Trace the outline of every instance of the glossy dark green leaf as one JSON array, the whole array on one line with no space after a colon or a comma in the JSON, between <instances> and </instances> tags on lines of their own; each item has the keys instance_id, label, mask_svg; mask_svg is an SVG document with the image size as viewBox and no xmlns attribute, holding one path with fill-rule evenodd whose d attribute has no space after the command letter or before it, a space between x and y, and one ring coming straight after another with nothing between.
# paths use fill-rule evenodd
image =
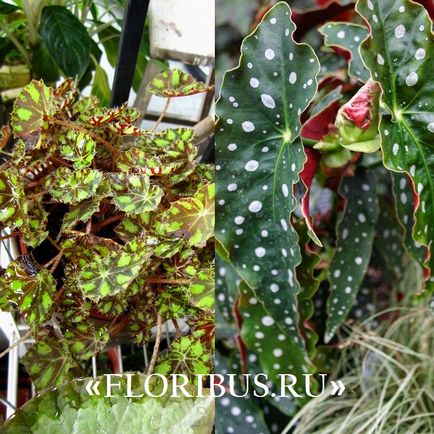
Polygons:
<instances>
[{"instance_id":1,"label":"glossy dark green leaf","mask_svg":"<svg viewBox=\"0 0 434 434\"><path fill-rule=\"evenodd\" d=\"M427 248L415 241L412 234L412 230L414 225L414 196L411 184L407 174L403 173L396 173L392 172L392 189L395 200L395 206L398 220L399 220L404 230L405 235L404 240L404 246L407 252L423 267L427 252Z\"/></svg>"},{"instance_id":2,"label":"glossy dark green leaf","mask_svg":"<svg viewBox=\"0 0 434 434\"><path fill-rule=\"evenodd\" d=\"M102 106L108 107L110 104L111 91L109 83L107 74L103 68L99 64L95 64L95 73L93 78L92 89L92 95L96 96L100 101Z\"/></svg>"},{"instance_id":3,"label":"glossy dark green leaf","mask_svg":"<svg viewBox=\"0 0 434 434\"><path fill-rule=\"evenodd\" d=\"M389 112L383 115L380 126L382 151L385 166L395 172L405 172L411 176L418 199L418 206L415 212L415 224L413 230L413 238L419 243L429 247L430 254L426 264L430 270L434 270L434 226L432 216L434 212L434 161L432 157L432 144L434 136L434 83L431 79L431 72L434 68L434 37L432 33L432 23L426 10L420 5L408 0L397 2L390 0L360 0L357 5L357 11L370 23L371 35L361 46L362 59L370 70L374 80L379 82L383 90L382 100ZM434 286L431 281L430 288Z\"/></svg>"},{"instance_id":4,"label":"glossy dark green leaf","mask_svg":"<svg viewBox=\"0 0 434 434\"><path fill-rule=\"evenodd\" d=\"M299 134L301 128L300 115L307 108L317 89L318 60L312 48L305 44L296 44L292 37L295 28L288 5L282 2L273 7L265 16L255 32L244 40L239 67L226 73L217 107L219 119L216 140L218 178L217 187L217 238L224 247L232 264L240 276L247 284L243 318L243 335L248 341L248 345L263 355L262 365L266 372L277 373L276 364L282 369L292 367L291 371L299 375L308 372L310 364L298 330L297 293L301 292L296 276L296 268L301 260L297 234L291 224L291 216L297 205L292 191L306 160ZM257 330L274 341L278 350L292 350L283 361L279 351L273 354L269 338L259 340L254 336ZM285 345L275 342L279 334L285 341ZM257 304L250 304L248 299L255 299Z\"/></svg>"},{"instance_id":5,"label":"glossy dark green leaf","mask_svg":"<svg viewBox=\"0 0 434 434\"><path fill-rule=\"evenodd\" d=\"M39 31L45 45L63 73L68 76L79 77L85 72L90 60L90 38L85 27L66 7L54 5L55 6L45 6L42 11Z\"/></svg>"},{"instance_id":6,"label":"glossy dark green leaf","mask_svg":"<svg viewBox=\"0 0 434 434\"><path fill-rule=\"evenodd\" d=\"M338 225L337 232L336 252L329 266L329 276L331 291L327 304L328 319L327 326L327 331L324 339L326 343L332 339L336 331L346 318L356 299L359 288L362 282L369 264L379 211L379 203L375 185L375 177L365 172L359 172L353 177L343 179L339 192L346 201L345 211Z\"/></svg>"},{"instance_id":7,"label":"glossy dark green leaf","mask_svg":"<svg viewBox=\"0 0 434 434\"><path fill-rule=\"evenodd\" d=\"M360 81L364 82L368 81L370 77L370 73L365 66L360 56L359 49L361 43L368 35L368 29L365 27L354 23L330 22L320 28L319 30L325 37L325 46L336 46L342 48L351 53L351 59L349 63L348 72L350 76Z\"/></svg>"},{"instance_id":8,"label":"glossy dark green leaf","mask_svg":"<svg viewBox=\"0 0 434 434\"><path fill-rule=\"evenodd\" d=\"M16 11L20 9L15 5L9 3L3 2L5 1L0 1L0 14L5 14L5 15Z\"/></svg>"}]
</instances>

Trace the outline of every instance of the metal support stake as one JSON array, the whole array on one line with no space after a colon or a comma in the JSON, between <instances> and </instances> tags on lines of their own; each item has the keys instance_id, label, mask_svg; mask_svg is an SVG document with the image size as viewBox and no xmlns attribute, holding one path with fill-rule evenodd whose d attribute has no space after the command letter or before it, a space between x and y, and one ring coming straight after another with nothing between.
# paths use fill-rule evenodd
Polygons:
<instances>
[{"instance_id":1,"label":"metal support stake","mask_svg":"<svg viewBox=\"0 0 434 434\"><path fill-rule=\"evenodd\" d=\"M128 100L135 69L141 40L150 0L129 0L125 11L117 61L114 79L111 101L110 105L113 107L121 105Z\"/></svg>"}]
</instances>

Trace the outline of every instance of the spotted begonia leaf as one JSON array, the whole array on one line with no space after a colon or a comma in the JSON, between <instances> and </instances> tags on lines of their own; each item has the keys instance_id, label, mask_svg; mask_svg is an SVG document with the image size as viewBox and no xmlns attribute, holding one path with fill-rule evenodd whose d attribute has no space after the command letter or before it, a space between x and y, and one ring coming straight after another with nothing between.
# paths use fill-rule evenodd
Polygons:
<instances>
[{"instance_id":1,"label":"spotted begonia leaf","mask_svg":"<svg viewBox=\"0 0 434 434\"><path fill-rule=\"evenodd\" d=\"M248 285L249 298L257 299L256 305L244 304L250 316L243 315L243 335L251 347L263 354L264 370L277 374L276 364L293 366L292 372L307 373L309 365L305 349L298 330L297 297L300 287L294 271L301 260L297 234L291 224L291 216L297 205L292 191L306 160L301 141L298 137L301 127L299 116L307 108L317 89L318 60L312 48L305 44L296 44L292 38L295 27L290 18L290 8L283 2L273 7L265 16L255 32L243 41L240 67L226 73L218 106L217 160L220 180L217 184L218 224L216 235L237 272ZM280 350L291 349L284 363L271 350L271 340ZM271 339L256 340L255 336L256 326ZM284 337L285 345L276 343L278 334Z\"/></svg>"},{"instance_id":2,"label":"spotted begonia leaf","mask_svg":"<svg viewBox=\"0 0 434 434\"><path fill-rule=\"evenodd\" d=\"M171 373L185 374L193 384L197 384L198 379L197 374L207 375L211 372L212 364L211 356L201 341L191 336L183 336L173 341L169 352L162 356L155 368L155 372L165 376Z\"/></svg>"},{"instance_id":3,"label":"spotted begonia leaf","mask_svg":"<svg viewBox=\"0 0 434 434\"><path fill-rule=\"evenodd\" d=\"M25 223L28 210L28 204L24 199L24 190L18 171L11 167L0 172L0 222L2 222L6 225L10 225L13 227L21 227Z\"/></svg>"},{"instance_id":4,"label":"spotted begonia leaf","mask_svg":"<svg viewBox=\"0 0 434 434\"><path fill-rule=\"evenodd\" d=\"M383 199L380 203L380 211L376 229L377 235L374 246L380 253L383 259L391 281L400 279L405 269L405 264L409 257L405 254L403 242L403 228L398 222L394 207L390 205ZM413 217L413 212L406 217ZM405 176L401 174L396 174L398 175Z\"/></svg>"},{"instance_id":5,"label":"spotted begonia leaf","mask_svg":"<svg viewBox=\"0 0 434 434\"><path fill-rule=\"evenodd\" d=\"M359 49L361 42L368 36L368 29L365 27L354 23L334 22L329 22L320 28L319 30L325 37L325 45L331 47L337 46L343 48L351 53L351 59L349 63L348 72L350 76L357 79L362 82L367 82L370 77L370 73L366 68L360 56Z\"/></svg>"},{"instance_id":6,"label":"spotted begonia leaf","mask_svg":"<svg viewBox=\"0 0 434 434\"><path fill-rule=\"evenodd\" d=\"M162 189L157 185L151 183L148 175L140 174L131 174L118 173L110 175L110 183L113 193L113 200L116 206L121 210L131 214L141 214L141 213L155 210L159 205L164 193Z\"/></svg>"},{"instance_id":7,"label":"spotted begonia leaf","mask_svg":"<svg viewBox=\"0 0 434 434\"><path fill-rule=\"evenodd\" d=\"M50 319L53 304L56 291L56 284L49 271L45 269L28 271L19 261L13 261L8 267L4 276L6 288L5 289L9 300L16 303L29 326L35 328Z\"/></svg>"},{"instance_id":8,"label":"spotted begonia leaf","mask_svg":"<svg viewBox=\"0 0 434 434\"><path fill-rule=\"evenodd\" d=\"M266 308L257 295L244 281L240 283L240 297L238 303L238 309L243 319L241 335L248 348L256 353L263 368L271 381L278 383L280 381L278 376L283 372L290 372L298 378L303 378L303 374L312 373L313 368L304 348L304 344L298 328L298 315L296 301L283 316L283 320L279 323L270 315L270 311ZM284 299L274 287L268 289L275 305L281 307L285 303Z\"/></svg>"},{"instance_id":9,"label":"spotted begonia leaf","mask_svg":"<svg viewBox=\"0 0 434 434\"><path fill-rule=\"evenodd\" d=\"M153 78L147 88L147 92L161 97L176 97L192 95L197 93L206 92L212 90L212 87L208 86L204 83L196 80L189 74L178 69L174 69L165 71Z\"/></svg>"},{"instance_id":10,"label":"spotted begonia leaf","mask_svg":"<svg viewBox=\"0 0 434 434\"><path fill-rule=\"evenodd\" d=\"M66 159L74 162L74 167L77 169L82 169L90 166L95 155L96 151L96 145L94 141L90 136L85 134L82 132L77 132L73 130L70 130L65 133L58 136L58 138L60 145L60 154Z\"/></svg>"},{"instance_id":11,"label":"spotted begonia leaf","mask_svg":"<svg viewBox=\"0 0 434 434\"><path fill-rule=\"evenodd\" d=\"M78 281L79 287L85 296L95 301L108 296L113 296L126 290L129 286L138 276L150 254L149 250L146 247L145 241L141 240L135 240L127 244L118 252L114 252L105 258L98 256L94 256L93 262L84 266L78 277Z\"/></svg>"},{"instance_id":12,"label":"spotted begonia leaf","mask_svg":"<svg viewBox=\"0 0 434 434\"><path fill-rule=\"evenodd\" d=\"M375 229L379 212L379 203L375 185L375 178L371 173L359 172L353 177L343 179L340 189L340 194L346 199L346 205L344 213L338 225L337 232L336 252L329 266L329 276L331 291L327 304L327 311L328 315L327 330L324 338L326 343L332 339L336 331L346 318L356 299L358 290L362 282L368 267L372 251Z\"/></svg>"},{"instance_id":13,"label":"spotted begonia leaf","mask_svg":"<svg viewBox=\"0 0 434 434\"><path fill-rule=\"evenodd\" d=\"M234 395L228 394L215 400L216 410L216 433L221 434L250 434L254 432L265 434L270 434L262 410L259 406L259 402L255 400L251 394L243 397L245 391L238 375L234 380ZM220 352L216 352L216 374L226 375L229 372L234 374L234 365L238 367L234 362L234 357L230 358L224 357ZM236 398L235 394L240 396Z\"/></svg>"},{"instance_id":14,"label":"spotted begonia leaf","mask_svg":"<svg viewBox=\"0 0 434 434\"><path fill-rule=\"evenodd\" d=\"M362 59L371 72L373 79L379 82L383 90L382 100L389 112L383 115L380 125L381 141L384 163L387 168L396 172L406 172L411 176L417 196L413 237L419 243L429 247L430 255L427 265L430 270L434 270L434 222L432 218L434 211L434 162L431 156L434 136L434 101L432 97L434 90L434 83L431 78L431 72L434 68L434 37L432 33L432 23L426 10L420 5L408 0L398 2L391 0L360 0L357 5L357 11L370 23L371 35L361 46ZM430 289L434 286L430 281Z\"/></svg>"},{"instance_id":15,"label":"spotted begonia leaf","mask_svg":"<svg viewBox=\"0 0 434 434\"><path fill-rule=\"evenodd\" d=\"M41 81L34 81L25 86L15 101L14 108L12 114L12 125L15 136L25 138L32 134L37 132L47 127L47 118L54 113L55 107L53 93L52 89L48 87Z\"/></svg>"},{"instance_id":16,"label":"spotted begonia leaf","mask_svg":"<svg viewBox=\"0 0 434 434\"><path fill-rule=\"evenodd\" d=\"M215 184L208 184L198 190L194 196L188 198L184 198L172 203L170 208L161 215L161 224L159 227L159 233L171 235L181 234L187 239L190 246L202 247L205 246L208 239L214 235L215 213Z\"/></svg>"},{"instance_id":17,"label":"spotted begonia leaf","mask_svg":"<svg viewBox=\"0 0 434 434\"><path fill-rule=\"evenodd\" d=\"M404 240L404 246L407 252L423 267L427 251L427 248L413 239L412 230L414 223L414 194L407 174L403 173L396 173L392 172L393 187L392 189L395 200L395 205L398 219L403 227L405 235Z\"/></svg>"},{"instance_id":18,"label":"spotted begonia leaf","mask_svg":"<svg viewBox=\"0 0 434 434\"><path fill-rule=\"evenodd\" d=\"M301 264L297 269L297 278L303 291L298 294L298 301L300 317L299 322L299 328L305 340L309 356L313 360L316 353L316 344L319 338L317 333L310 323L315 310L313 299L318 290L321 283L326 277L324 271L317 275L315 273L321 259L319 255L315 254L308 246L310 236L308 227L305 221L300 220L295 225L300 241L302 260Z\"/></svg>"},{"instance_id":19,"label":"spotted begonia leaf","mask_svg":"<svg viewBox=\"0 0 434 434\"><path fill-rule=\"evenodd\" d=\"M61 325L63 336L68 346L69 351L76 357L81 360L86 360L93 356L104 348L108 342L109 338L109 334L106 327L95 329L91 323L86 322L69 321L71 322L63 322Z\"/></svg>"},{"instance_id":20,"label":"spotted begonia leaf","mask_svg":"<svg viewBox=\"0 0 434 434\"><path fill-rule=\"evenodd\" d=\"M27 352L22 361L34 384L39 391L51 387L59 386L69 379L70 375L69 371L74 364L69 352L65 341L56 337L48 336L41 340L35 342Z\"/></svg>"},{"instance_id":21,"label":"spotted begonia leaf","mask_svg":"<svg viewBox=\"0 0 434 434\"><path fill-rule=\"evenodd\" d=\"M74 170L64 167L60 167L49 176L46 181L45 186L54 199L67 204L76 204L84 200L89 198L95 194L103 178L103 175L100 171L87 168L79 170Z\"/></svg>"}]
</instances>

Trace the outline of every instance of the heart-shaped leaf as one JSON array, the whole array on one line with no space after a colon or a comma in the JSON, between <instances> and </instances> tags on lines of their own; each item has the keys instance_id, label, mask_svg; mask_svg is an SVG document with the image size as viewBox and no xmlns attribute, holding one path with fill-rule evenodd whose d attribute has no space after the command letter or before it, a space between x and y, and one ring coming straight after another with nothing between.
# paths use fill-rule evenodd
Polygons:
<instances>
[{"instance_id":1,"label":"heart-shaped leaf","mask_svg":"<svg viewBox=\"0 0 434 434\"><path fill-rule=\"evenodd\" d=\"M39 29L40 34L51 55L65 75L75 77L80 77L85 71L89 63L90 57L90 38L85 27L66 7L54 5L52 6L45 6L42 11Z\"/></svg>"},{"instance_id":2,"label":"heart-shaped leaf","mask_svg":"<svg viewBox=\"0 0 434 434\"><path fill-rule=\"evenodd\" d=\"M282 2L273 7L265 16L255 32L244 40L239 68L226 73L217 107L219 119L217 130L217 160L219 173L217 187L217 238L226 251L230 261L247 285L251 293L245 305L251 315L242 317L247 345L264 354L263 367L266 371L277 372L273 365L280 363L282 370L293 365L292 373L308 373L307 357L298 329L297 294L300 290L295 270L301 259L297 234L291 224L291 215L296 207L293 189L306 160L299 134L301 129L300 115L307 108L317 89L316 77L319 72L319 63L314 51L307 44L296 44L292 37L295 27L290 16L291 11L287 4ZM274 355L267 339L257 340L254 330L258 327L284 337L286 348L292 349L283 366L281 358ZM249 298L255 298L257 305L248 305Z\"/></svg>"},{"instance_id":3,"label":"heart-shaped leaf","mask_svg":"<svg viewBox=\"0 0 434 434\"><path fill-rule=\"evenodd\" d=\"M212 87L206 85L205 83L196 81L191 75L178 69L173 69L165 71L153 78L149 85L148 84L147 92L161 97L176 97L192 95L197 93L206 92L212 90Z\"/></svg>"},{"instance_id":4,"label":"heart-shaped leaf","mask_svg":"<svg viewBox=\"0 0 434 434\"><path fill-rule=\"evenodd\" d=\"M370 70L374 80L379 82L383 90L382 100L389 112L383 115L380 126L382 151L385 166L396 172L406 172L411 176L417 196L416 220L413 230L413 239L430 248L430 256L427 264L430 270L434 270L434 222L432 218L434 211L434 161L432 157L432 144L434 137L434 108L433 101L434 83L431 77L434 66L434 37L432 33L432 23L426 11L423 7L408 0L397 2L390 0L360 0L357 5L357 11L370 23L371 35L361 46L361 54L364 62Z\"/></svg>"},{"instance_id":5,"label":"heart-shaped leaf","mask_svg":"<svg viewBox=\"0 0 434 434\"><path fill-rule=\"evenodd\" d=\"M366 39L369 30L365 27L354 23L334 22L330 22L320 28L319 30L325 37L325 45L329 47L340 47L351 53L351 58L348 69L348 74L352 77L362 82L367 82L370 77L370 73L366 68L360 56L359 49L361 42Z\"/></svg>"},{"instance_id":6,"label":"heart-shaped leaf","mask_svg":"<svg viewBox=\"0 0 434 434\"><path fill-rule=\"evenodd\" d=\"M327 331L324 339L326 343L330 341L338 328L346 318L356 299L357 293L365 275L371 256L376 224L379 212L379 206L378 197L375 186L375 176L362 172L358 172L355 177L345 178L340 188L340 194L346 199L346 206L345 211L338 226L337 233L336 252L329 266L329 276L331 291L327 304L328 319L327 326Z\"/></svg>"}]
</instances>

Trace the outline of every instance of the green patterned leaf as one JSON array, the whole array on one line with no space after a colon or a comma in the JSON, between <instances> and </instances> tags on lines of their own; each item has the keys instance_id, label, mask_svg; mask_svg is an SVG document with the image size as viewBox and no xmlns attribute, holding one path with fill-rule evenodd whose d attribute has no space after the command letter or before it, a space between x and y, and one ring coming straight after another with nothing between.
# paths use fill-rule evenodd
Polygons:
<instances>
[{"instance_id":1,"label":"green patterned leaf","mask_svg":"<svg viewBox=\"0 0 434 434\"><path fill-rule=\"evenodd\" d=\"M102 350L107 344L109 340L109 335L108 331L104 326L96 330L90 322L85 322L69 321L71 322L62 322L61 326L62 332L68 346L70 352L76 357L81 360L86 360Z\"/></svg>"},{"instance_id":2,"label":"green patterned leaf","mask_svg":"<svg viewBox=\"0 0 434 434\"><path fill-rule=\"evenodd\" d=\"M212 87L206 85L205 83L196 81L191 75L178 69L174 69L170 70L167 70L153 78L153 79L148 86L147 92L161 97L176 97L192 95L197 93L206 92L212 90Z\"/></svg>"},{"instance_id":3,"label":"green patterned leaf","mask_svg":"<svg viewBox=\"0 0 434 434\"><path fill-rule=\"evenodd\" d=\"M145 241L132 241L124 246L119 252L114 252L105 258L98 256L94 256L93 261L85 266L83 268L79 275L78 280L79 287L85 296L95 301L108 296L113 296L119 293L126 291L132 282L137 278L150 254L149 250L146 246Z\"/></svg>"},{"instance_id":4,"label":"green patterned leaf","mask_svg":"<svg viewBox=\"0 0 434 434\"><path fill-rule=\"evenodd\" d=\"M39 29L39 32L47 48L57 64L66 76L81 77L85 71L89 63L90 57L90 38L84 25L66 7L54 5L55 6L45 6L42 11Z\"/></svg>"},{"instance_id":5,"label":"green patterned leaf","mask_svg":"<svg viewBox=\"0 0 434 434\"><path fill-rule=\"evenodd\" d=\"M359 49L361 43L368 35L368 31L366 27L354 23L334 22L330 22L320 28L319 30L325 37L325 45L331 47L335 46L340 47L351 53L351 59L349 63L348 72L350 76L366 83L370 77L370 73L366 68L360 56Z\"/></svg>"},{"instance_id":6,"label":"green patterned leaf","mask_svg":"<svg viewBox=\"0 0 434 434\"><path fill-rule=\"evenodd\" d=\"M40 391L47 388L62 385L69 377L69 369L73 366L73 362L71 358L65 341L56 337L49 336L45 336L43 340L37 341L30 348L22 360L22 362L36 387Z\"/></svg>"},{"instance_id":7,"label":"green patterned leaf","mask_svg":"<svg viewBox=\"0 0 434 434\"><path fill-rule=\"evenodd\" d=\"M157 208L164 194L162 189L157 185L151 183L148 175L142 175L117 173L110 176L110 182L113 193L113 200L116 206L122 211L132 214L140 214L144 212L153 211Z\"/></svg>"},{"instance_id":8,"label":"green patterned leaf","mask_svg":"<svg viewBox=\"0 0 434 434\"><path fill-rule=\"evenodd\" d=\"M160 358L159 363L156 365L155 372L164 375L171 373L185 374L195 384L197 384L197 374L202 374L206 375L210 373L212 368L212 356L202 342L192 336L183 336L173 341L169 352Z\"/></svg>"},{"instance_id":9,"label":"green patterned leaf","mask_svg":"<svg viewBox=\"0 0 434 434\"><path fill-rule=\"evenodd\" d=\"M58 136L58 138L60 145L60 154L66 159L74 162L74 167L77 169L82 169L90 166L95 155L96 151L96 145L93 139L89 136L81 132L77 132L73 130L70 130L65 133Z\"/></svg>"},{"instance_id":10,"label":"green patterned leaf","mask_svg":"<svg viewBox=\"0 0 434 434\"><path fill-rule=\"evenodd\" d=\"M215 291L213 267L208 269L198 271L193 278L189 288L190 298L191 302L197 307L203 309L213 310L214 308L215 297L214 295Z\"/></svg>"},{"instance_id":11,"label":"green patterned leaf","mask_svg":"<svg viewBox=\"0 0 434 434\"><path fill-rule=\"evenodd\" d=\"M6 225L11 225L11 227L22 227L27 218L28 206L27 202L24 199L24 191L18 171L12 167L4 170L0 173L0 222L2 222Z\"/></svg>"},{"instance_id":12,"label":"green patterned leaf","mask_svg":"<svg viewBox=\"0 0 434 434\"><path fill-rule=\"evenodd\" d=\"M243 334L251 346L263 355L263 368L276 374L275 364L282 364L282 359L274 355L267 339L255 340L255 326L259 327L264 335L273 335L278 349L291 348L291 353L285 360L297 374L307 373L309 365L305 349L298 330L297 295L301 290L296 277L296 268L301 260L297 234L291 224L291 216L296 207L293 189L306 160L299 134L301 129L300 115L307 108L317 89L318 60L312 48L305 44L296 44L292 38L295 27L291 19L289 6L282 2L273 7L265 16L255 32L244 40L239 68L226 73L217 110L219 117L217 140L217 160L219 172L217 187L217 238L224 247L233 266L247 285L248 299L253 298L257 301L256 305L244 304L251 317L243 316ZM276 343L277 335L284 336L285 345Z\"/></svg>"},{"instance_id":13,"label":"green patterned leaf","mask_svg":"<svg viewBox=\"0 0 434 434\"><path fill-rule=\"evenodd\" d=\"M45 186L48 190L54 199L67 204L76 204L84 200L89 198L95 194L103 178L103 174L99 171L86 168L79 170L71 170L64 167L60 167L49 176L46 181Z\"/></svg>"},{"instance_id":14,"label":"green patterned leaf","mask_svg":"<svg viewBox=\"0 0 434 434\"><path fill-rule=\"evenodd\" d=\"M161 215L161 224L158 229L159 233L173 235L182 235L187 239L190 246L202 247L206 245L208 239L214 235L215 213L215 184L207 184L195 193L193 197L184 198L172 203L170 208Z\"/></svg>"},{"instance_id":15,"label":"green patterned leaf","mask_svg":"<svg viewBox=\"0 0 434 434\"><path fill-rule=\"evenodd\" d=\"M12 116L12 125L15 136L25 138L31 134L40 131L48 126L47 121L47 117L53 114L55 109L54 100L52 89L48 87L41 81L34 81L25 86L15 101Z\"/></svg>"},{"instance_id":16,"label":"green patterned leaf","mask_svg":"<svg viewBox=\"0 0 434 434\"><path fill-rule=\"evenodd\" d=\"M56 433L78 433L82 434L109 433L125 434L134 433L154 434L158 433L171 434L183 433L187 434L209 434L213 433L214 413L214 397L209 396L209 391L205 389L202 397L183 397L182 392L176 397L172 397L170 392L162 393L162 386L154 381L150 381L150 389L155 396L144 394L145 375L137 372L122 375L111 385L119 383L120 387L112 387L111 397L106 397L104 392L109 388L107 377L77 379L56 389L47 391L37 396L20 408L4 425L5 432L12 433L52 434ZM85 387L90 381L97 382L98 395L94 394L90 396ZM171 391L174 387L169 382L167 391ZM188 392L197 395L191 388L187 387ZM134 398L127 398L129 392Z\"/></svg>"},{"instance_id":17,"label":"green patterned leaf","mask_svg":"<svg viewBox=\"0 0 434 434\"><path fill-rule=\"evenodd\" d=\"M355 177L343 179L340 189L340 193L346 200L346 209L338 225L337 234L336 252L329 266L329 276L331 291L327 304L328 319L327 326L327 331L324 337L326 344L332 339L336 331L346 318L356 299L357 293L365 275L370 260L379 210L378 196L375 187L375 178L372 173L358 172Z\"/></svg>"},{"instance_id":18,"label":"green patterned leaf","mask_svg":"<svg viewBox=\"0 0 434 434\"><path fill-rule=\"evenodd\" d=\"M30 208L26 217L25 223L20 229L22 233L23 239L27 246L34 247L38 246L47 238L48 234L47 227L48 217L48 213L44 210L42 206L38 204L35 204L32 206L29 205Z\"/></svg>"},{"instance_id":19,"label":"green patterned leaf","mask_svg":"<svg viewBox=\"0 0 434 434\"><path fill-rule=\"evenodd\" d=\"M134 215L124 218L120 224L116 226L114 230L116 233L123 241L128 242L140 235L145 229L149 229L152 219L154 213L150 212L146 212L140 214Z\"/></svg>"},{"instance_id":20,"label":"green patterned leaf","mask_svg":"<svg viewBox=\"0 0 434 434\"><path fill-rule=\"evenodd\" d=\"M432 218L434 211L434 161L432 157L432 144L434 137L434 83L431 77L434 66L434 37L431 31L432 23L425 9L420 5L408 0L397 2L390 0L360 0L357 7L359 13L371 23L371 36L362 44L361 54L374 79L378 81L383 89L383 101L389 113L383 115L380 127L383 156L385 166L392 171L408 173L412 178L415 190L419 197L413 234L416 241L430 248L430 257L426 264L430 270L434 270L434 222Z\"/></svg>"},{"instance_id":21,"label":"green patterned leaf","mask_svg":"<svg viewBox=\"0 0 434 434\"><path fill-rule=\"evenodd\" d=\"M7 292L9 300L17 303L20 311L23 314L26 321L33 329L50 319L56 291L56 283L48 270L44 269L40 270L35 273L29 271L24 267L20 261L14 261L8 267L5 275L6 283L9 287Z\"/></svg>"}]
</instances>

